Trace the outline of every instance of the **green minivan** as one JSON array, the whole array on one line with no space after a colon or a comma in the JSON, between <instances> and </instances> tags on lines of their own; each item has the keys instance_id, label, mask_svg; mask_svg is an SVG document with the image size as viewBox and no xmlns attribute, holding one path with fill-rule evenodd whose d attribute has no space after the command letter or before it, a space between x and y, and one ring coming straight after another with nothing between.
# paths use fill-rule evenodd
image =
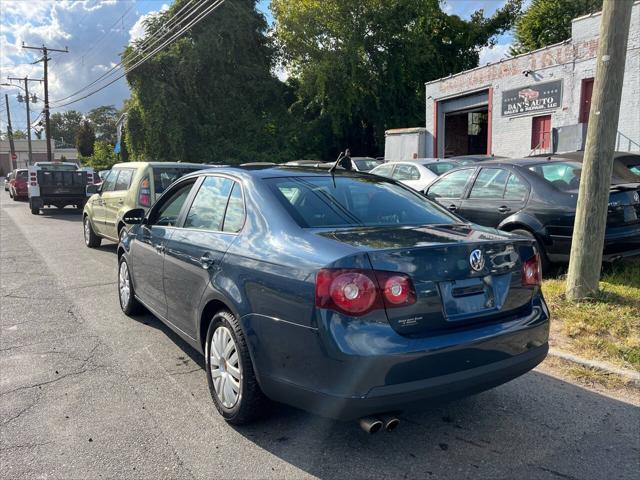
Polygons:
<instances>
[{"instance_id":1,"label":"green minivan","mask_svg":"<svg viewBox=\"0 0 640 480\"><path fill-rule=\"evenodd\" d=\"M174 162L128 162L114 165L98 188L98 192L89 198L83 210L83 223L85 244L92 249L101 245L102 238L117 242L126 232L122 216L128 211L135 208L148 209L171 183L187 173L212 167L208 165Z\"/></svg>"}]
</instances>

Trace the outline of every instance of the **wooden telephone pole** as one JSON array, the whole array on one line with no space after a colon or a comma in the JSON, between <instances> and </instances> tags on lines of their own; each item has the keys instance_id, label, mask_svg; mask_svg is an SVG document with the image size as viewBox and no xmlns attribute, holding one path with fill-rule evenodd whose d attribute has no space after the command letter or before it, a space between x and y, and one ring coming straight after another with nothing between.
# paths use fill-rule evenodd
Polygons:
<instances>
[{"instance_id":1,"label":"wooden telephone pole","mask_svg":"<svg viewBox=\"0 0 640 480\"><path fill-rule=\"evenodd\" d=\"M5 94L6 107L7 111L7 133L10 146L10 153L12 169L16 169L17 167L15 148L11 121L10 110L8 95Z\"/></svg>"},{"instance_id":2,"label":"wooden telephone pole","mask_svg":"<svg viewBox=\"0 0 640 480\"><path fill-rule=\"evenodd\" d=\"M588 130L577 205L566 288L567 299L574 300L588 298L598 292L601 268L611 180L613 167L613 154L617 132L627 49L628 37L633 0L604 0L601 21L595 80L589 118Z\"/></svg>"},{"instance_id":3,"label":"wooden telephone pole","mask_svg":"<svg viewBox=\"0 0 640 480\"><path fill-rule=\"evenodd\" d=\"M51 146L50 119L50 115L48 91L48 61L51 59L47 56L49 52L55 52L68 53L68 47L64 50L49 48L43 45L42 47L35 47L27 46L23 44L21 48L35 50L43 51L44 73L44 103L45 123L46 133L47 157L49 162L53 161Z\"/></svg>"},{"instance_id":4,"label":"wooden telephone pole","mask_svg":"<svg viewBox=\"0 0 640 480\"><path fill-rule=\"evenodd\" d=\"M28 82L33 81L38 82L42 82L45 80L37 79L30 79L27 77L22 78L8 77L9 82L13 80L24 82L25 100L26 105L27 123L28 154L28 164L31 165L33 164L32 152L31 131L30 104L30 99L29 95Z\"/></svg>"}]
</instances>

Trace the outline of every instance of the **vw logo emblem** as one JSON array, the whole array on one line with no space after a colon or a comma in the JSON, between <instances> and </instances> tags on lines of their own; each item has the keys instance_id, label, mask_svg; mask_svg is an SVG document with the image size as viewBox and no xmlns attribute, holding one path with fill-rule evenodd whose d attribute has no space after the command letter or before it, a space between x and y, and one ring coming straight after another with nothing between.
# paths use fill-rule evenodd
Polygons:
<instances>
[{"instance_id":1,"label":"vw logo emblem","mask_svg":"<svg viewBox=\"0 0 640 480\"><path fill-rule=\"evenodd\" d=\"M633 198L635 203L640 203L640 194L638 192L634 192Z\"/></svg>"},{"instance_id":2,"label":"vw logo emblem","mask_svg":"<svg viewBox=\"0 0 640 480\"><path fill-rule=\"evenodd\" d=\"M469 262L472 269L476 271L480 271L484 268L485 264L485 260L482 251L478 249L472 251L469 258Z\"/></svg>"}]
</instances>

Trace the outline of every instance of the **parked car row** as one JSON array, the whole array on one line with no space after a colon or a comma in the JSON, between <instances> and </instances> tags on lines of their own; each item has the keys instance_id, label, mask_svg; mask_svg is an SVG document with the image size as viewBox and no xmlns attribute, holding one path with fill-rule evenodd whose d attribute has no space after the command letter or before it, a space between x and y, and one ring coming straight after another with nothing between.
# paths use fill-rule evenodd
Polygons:
<instances>
[{"instance_id":1,"label":"parked car row","mask_svg":"<svg viewBox=\"0 0 640 480\"><path fill-rule=\"evenodd\" d=\"M542 263L558 259L569 232L581 162L540 159L519 160L422 160L406 164L434 177L420 192L404 183L412 178L389 178L359 171L329 170L334 162L280 166L262 163L236 167L171 163L122 163L114 166L83 208L83 228L86 247L97 247L103 239L117 241L118 297L123 312L130 316L147 309L204 356L207 379L213 402L225 421L241 425L262 416L269 399L342 421L356 419L367 433L396 427L399 413L494 387L529 371L544 359L548 350L549 313L541 291ZM618 250L640 239L638 184L620 182L612 189L610 209L611 249ZM386 163L371 170L390 166L389 175L408 170L403 163Z\"/></svg>"}]
</instances>

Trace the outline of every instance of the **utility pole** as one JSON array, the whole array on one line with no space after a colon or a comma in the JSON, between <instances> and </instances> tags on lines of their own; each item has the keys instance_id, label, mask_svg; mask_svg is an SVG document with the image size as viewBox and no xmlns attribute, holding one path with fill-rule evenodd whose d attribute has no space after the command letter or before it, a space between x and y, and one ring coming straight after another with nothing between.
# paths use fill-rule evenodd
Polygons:
<instances>
[{"instance_id":1,"label":"utility pole","mask_svg":"<svg viewBox=\"0 0 640 480\"><path fill-rule=\"evenodd\" d=\"M589 119L586 145L582 169L566 287L567 299L574 300L588 298L598 292L613 164L613 155L618 124L630 22L633 0L604 0L601 21L595 81Z\"/></svg>"},{"instance_id":2,"label":"utility pole","mask_svg":"<svg viewBox=\"0 0 640 480\"><path fill-rule=\"evenodd\" d=\"M28 161L29 165L33 164L32 152L31 131L30 106L30 100L28 86L28 82L31 81L43 82L45 80L37 79L29 79L28 77L20 78L9 77L8 80L13 81L11 80L24 81L24 86L26 107L27 119L27 128L28 150Z\"/></svg>"},{"instance_id":3,"label":"utility pole","mask_svg":"<svg viewBox=\"0 0 640 480\"><path fill-rule=\"evenodd\" d=\"M17 157L15 152L15 148L12 129L10 111L9 103L8 94L5 94L5 98L7 111L7 131L10 147L10 153L12 164L12 169L17 169Z\"/></svg>"},{"instance_id":4,"label":"utility pole","mask_svg":"<svg viewBox=\"0 0 640 480\"><path fill-rule=\"evenodd\" d=\"M47 151L48 161L50 162L53 160L51 148L50 116L48 92L48 63L49 59L48 54L50 52L55 52L68 53L68 47L64 50L49 48L43 45L42 47L36 47L26 46L23 42L22 48L34 50L38 50L43 52L44 72L44 86L45 106L44 104Z\"/></svg>"}]
</instances>

